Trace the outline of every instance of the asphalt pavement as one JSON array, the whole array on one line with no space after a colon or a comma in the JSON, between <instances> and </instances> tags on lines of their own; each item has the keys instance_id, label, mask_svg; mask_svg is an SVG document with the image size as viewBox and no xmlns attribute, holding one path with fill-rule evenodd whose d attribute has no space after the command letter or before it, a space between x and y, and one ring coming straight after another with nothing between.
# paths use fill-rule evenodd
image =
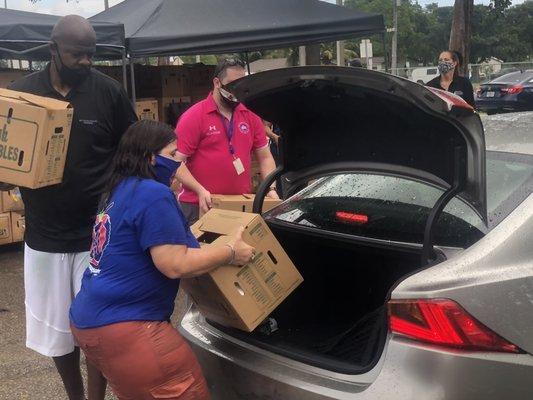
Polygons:
<instances>
[{"instance_id":1,"label":"asphalt pavement","mask_svg":"<svg viewBox=\"0 0 533 400\"><path fill-rule=\"evenodd\" d=\"M0 246L0 400L68 400L63 388L62 383L55 369L52 359L43 356L25 347L25 320L23 274L23 248L21 244L5 246ZM180 314L182 309L181 304L178 299L176 311L173 317L174 322ZM108 389L106 400L116 399Z\"/></svg>"}]
</instances>

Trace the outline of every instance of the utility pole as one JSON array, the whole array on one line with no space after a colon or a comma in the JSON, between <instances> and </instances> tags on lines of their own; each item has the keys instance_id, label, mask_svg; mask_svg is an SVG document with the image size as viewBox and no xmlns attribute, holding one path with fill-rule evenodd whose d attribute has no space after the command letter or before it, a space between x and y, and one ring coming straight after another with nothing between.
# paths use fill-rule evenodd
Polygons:
<instances>
[{"instance_id":1,"label":"utility pole","mask_svg":"<svg viewBox=\"0 0 533 400\"><path fill-rule=\"evenodd\" d=\"M400 0L393 0L393 34L392 39L391 62L391 74L397 74L397 46L398 24L398 17L397 8L400 3Z\"/></svg>"},{"instance_id":2,"label":"utility pole","mask_svg":"<svg viewBox=\"0 0 533 400\"><path fill-rule=\"evenodd\" d=\"M106 11L109 7L109 0L104 0L104 5Z\"/></svg>"},{"instance_id":3,"label":"utility pole","mask_svg":"<svg viewBox=\"0 0 533 400\"><path fill-rule=\"evenodd\" d=\"M337 66L345 66L344 47L344 41L337 41L336 44L337 62ZM340 6L343 6L343 0L336 0L336 4Z\"/></svg>"},{"instance_id":4,"label":"utility pole","mask_svg":"<svg viewBox=\"0 0 533 400\"><path fill-rule=\"evenodd\" d=\"M4 0L4 8L7 9L8 8L7 5L7 0Z\"/></svg>"}]
</instances>

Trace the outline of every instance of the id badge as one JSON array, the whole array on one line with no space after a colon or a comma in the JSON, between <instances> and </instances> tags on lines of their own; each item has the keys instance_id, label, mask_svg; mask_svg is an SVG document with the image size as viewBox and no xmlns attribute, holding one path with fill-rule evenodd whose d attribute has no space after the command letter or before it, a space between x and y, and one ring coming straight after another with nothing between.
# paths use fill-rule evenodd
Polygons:
<instances>
[{"instance_id":1,"label":"id badge","mask_svg":"<svg viewBox=\"0 0 533 400\"><path fill-rule=\"evenodd\" d=\"M233 164L236 171L238 175L240 175L245 171L244 167L240 158L236 158L233 160Z\"/></svg>"}]
</instances>

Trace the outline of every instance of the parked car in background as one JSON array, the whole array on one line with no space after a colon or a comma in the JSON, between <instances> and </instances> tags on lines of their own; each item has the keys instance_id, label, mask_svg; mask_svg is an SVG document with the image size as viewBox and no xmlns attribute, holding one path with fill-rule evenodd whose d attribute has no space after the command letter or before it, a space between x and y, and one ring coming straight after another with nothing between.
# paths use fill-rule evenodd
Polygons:
<instances>
[{"instance_id":1,"label":"parked car in background","mask_svg":"<svg viewBox=\"0 0 533 400\"><path fill-rule=\"evenodd\" d=\"M257 199L279 175L289 199L263 216L305 280L272 314L268 327L249 333L221 326L202 317L193 305L181 323L180 331L196 353L215 400L376 400L520 400L533 398L533 299L533 247L530 240L533 235L533 113L485 117L485 134L480 117L466 102L454 95L397 77L369 70L319 66L282 69L256 74L231 83L230 90L254 112L278 124L283 132L280 168L260 187Z\"/></svg>"},{"instance_id":2,"label":"parked car in background","mask_svg":"<svg viewBox=\"0 0 533 400\"><path fill-rule=\"evenodd\" d=\"M425 84L427 83L432 79L439 75L437 67L422 67L418 68L414 68L412 71L410 80L421 84Z\"/></svg>"},{"instance_id":3,"label":"parked car in background","mask_svg":"<svg viewBox=\"0 0 533 400\"><path fill-rule=\"evenodd\" d=\"M498 72L490 73L488 77L485 76L483 77L487 79L481 83L484 84L488 83L492 80L507 74L514 72L518 72L521 70L518 68L511 67L509 68L503 68L499 71Z\"/></svg>"},{"instance_id":4,"label":"parked car in background","mask_svg":"<svg viewBox=\"0 0 533 400\"><path fill-rule=\"evenodd\" d=\"M533 70L526 70L508 73L481 85L477 91L475 98L476 108L489 114L518 111L533 110Z\"/></svg>"}]
</instances>

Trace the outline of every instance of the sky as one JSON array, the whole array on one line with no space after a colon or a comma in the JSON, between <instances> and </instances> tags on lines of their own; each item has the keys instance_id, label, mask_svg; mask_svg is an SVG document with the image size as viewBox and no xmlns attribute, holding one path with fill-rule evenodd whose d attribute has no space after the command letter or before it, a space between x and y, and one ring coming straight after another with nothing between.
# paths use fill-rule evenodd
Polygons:
<instances>
[{"instance_id":1,"label":"sky","mask_svg":"<svg viewBox=\"0 0 533 400\"><path fill-rule=\"evenodd\" d=\"M34 12L58 15L76 14L88 17L104 10L104 0L67 0L41 0L34 4L29 0L7 0L8 8ZM454 4L454 0L418 0L421 5L433 3L437 3L441 6L449 6ZM112 6L124 1L122 0L109 0L109 5ZM490 0L473 0L476 4L481 3L488 4ZM513 0L513 4L519 4L525 0ZM336 0L323 0L334 4ZM4 0L0 0L0 6L3 6Z\"/></svg>"}]
</instances>

